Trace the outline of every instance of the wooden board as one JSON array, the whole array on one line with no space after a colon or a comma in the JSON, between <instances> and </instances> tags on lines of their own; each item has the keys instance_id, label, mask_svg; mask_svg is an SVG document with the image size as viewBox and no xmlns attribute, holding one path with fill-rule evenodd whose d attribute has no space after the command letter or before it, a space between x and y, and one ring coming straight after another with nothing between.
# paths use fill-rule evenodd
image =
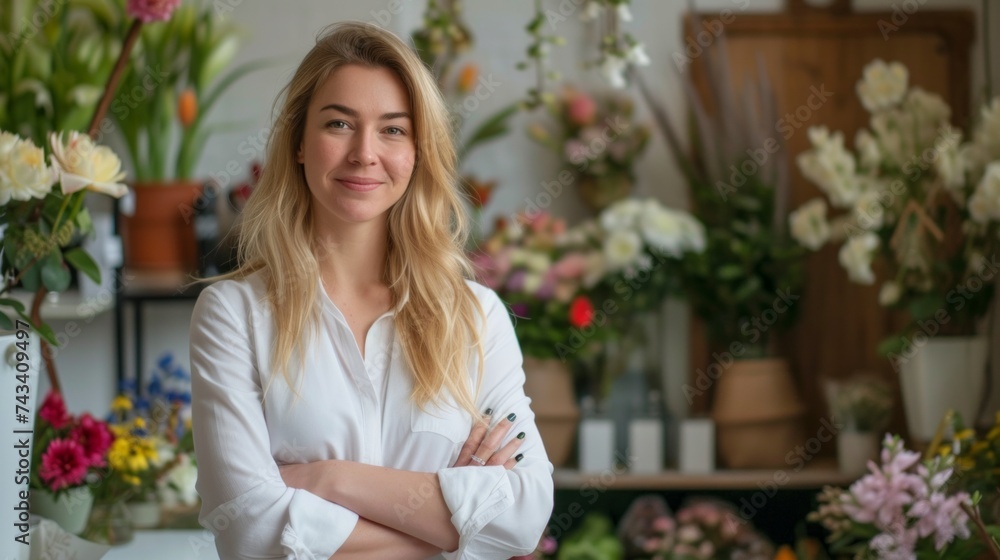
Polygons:
<instances>
[{"instance_id":1,"label":"wooden board","mask_svg":"<svg viewBox=\"0 0 1000 560\"><path fill-rule=\"evenodd\" d=\"M799 173L794 158L809 146L807 128L819 125L843 132L847 146L853 148L855 131L868 123L868 116L854 91L864 66L876 58L904 63L909 69L911 84L942 95L953 111L952 123L965 129L970 119L970 81L969 66L975 21L972 12L919 10L902 21L903 14L851 12L847 1L837 0L829 10L813 9L800 0L791 2L787 12L774 14L700 13L701 22L728 21L724 26L733 84L756 72L758 57L763 61L776 94L778 113L785 121L775 124L774 138L785 140L792 183L790 209L822 194ZM882 309L877 302L877 288L852 284L837 260L837 247L829 246L808 258L806 265L806 290L797 327L780 341L779 350L790 360L801 394L807 405L807 435L815 432L823 415L828 414L821 387L825 378L843 378L861 370L876 373L897 387L897 406L891 430L905 434L905 424L898 389L898 376L887 360L876 354L877 343L906 324L906 318ZM703 331L696 320L691 349L691 374L711 363ZM703 69L696 58L690 68L703 99L707 99ZM706 398L695 403L693 413L706 412L710 403ZM820 90L832 92L828 100L818 103L815 93ZM693 25L691 17L685 20L685 37L692 37Z\"/></svg>"}]
</instances>

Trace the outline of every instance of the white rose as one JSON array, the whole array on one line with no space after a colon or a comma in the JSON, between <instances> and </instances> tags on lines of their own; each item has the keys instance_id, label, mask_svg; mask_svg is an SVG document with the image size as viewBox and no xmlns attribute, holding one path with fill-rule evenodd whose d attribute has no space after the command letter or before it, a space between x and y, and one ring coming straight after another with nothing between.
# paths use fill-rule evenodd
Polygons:
<instances>
[{"instance_id":1,"label":"white rose","mask_svg":"<svg viewBox=\"0 0 1000 560\"><path fill-rule=\"evenodd\" d=\"M825 201L821 198L814 198L790 214L789 219L791 236L798 242L813 251L818 250L830 238L830 228L826 218L827 208Z\"/></svg>"},{"instance_id":2,"label":"white rose","mask_svg":"<svg viewBox=\"0 0 1000 560\"><path fill-rule=\"evenodd\" d=\"M879 244L878 238L873 233L865 233L848 239L840 249L838 257L840 263L847 271L851 281L862 284L873 284L875 279L871 266L875 251Z\"/></svg>"},{"instance_id":3,"label":"white rose","mask_svg":"<svg viewBox=\"0 0 1000 560\"><path fill-rule=\"evenodd\" d=\"M51 133L50 138L53 166L58 169L63 192L69 194L84 188L116 197L121 197L128 191L127 186L118 182L125 178L125 173L121 169L121 162L117 155L108 147L95 145L88 135L73 131L68 133L68 139L64 139L62 134Z\"/></svg>"},{"instance_id":4,"label":"white rose","mask_svg":"<svg viewBox=\"0 0 1000 560\"><path fill-rule=\"evenodd\" d=\"M5 204L11 199L23 201L43 198L50 192L55 180L54 171L45 164L44 151L29 140L22 139L15 135L5 132L0 132L0 204Z\"/></svg>"},{"instance_id":5,"label":"white rose","mask_svg":"<svg viewBox=\"0 0 1000 560\"><path fill-rule=\"evenodd\" d=\"M635 263L641 253L642 247L642 242L638 235L632 231L627 231L619 230L610 232L604 242L603 250L604 258L604 263L607 269L613 271L623 269Z\"/></svg>"},{"instance_id":6,"label":"white rose","mask_svg":"<svg viewBox=\"0 0 1000 560\"><path fill-rule=\"evenodd\" d=\"M649 245L668 255L676 257L681 254L685 245L683 226L677 218L676 214L656 204L651 204L642 209L639 218L639 229L643 237Z\"/></svg>"},{"instance_id":7,"label":"white rose","mask_svg":"<svg viewBox=\"0 0 1000 560\"><path fill-rule=\"evenodd\" d=\"M988 165L982 178L968 202L968 209L974 222L984 225L993 220L1000 220L1000 162L995 162Z\"/></svg>"},{"instance_id":8,"label":"white rose","mask_svg":"<svg viewBox=\"0 0 1000 560\"><path fill-rule=\"evenodd\" d=\"M863 105L868 111L873 113L894 106L902 100L908 86L908 70L903 64L896 62L887 64L880 59L876 59L864 67L862 80L857 83L856 90Z\"/></svg>"},{"instance_id":9,"label":"white rose","mask_svg":"<svg viewBox=\"0 0 1000 560\"><path fill-rule=\"evenodd\" d=\"M644 204L640 200L632 198L628 198L613 204L601 213L599 218L601 226L607 231L631 230L635 227L640 214L643 210Z\"/></svg>"},{"instance_id":10,"label":"white rose","mask_svg":"<svg viewBox=\"0 0 1000 560\"><path fill-rule=\"evenodd\" d=\"M898 302L901 292L899 284L894 281L886 281L883 285L879 292L878 299L879 304L886 307L893 305Z\"/></svg>"}]
</instances>

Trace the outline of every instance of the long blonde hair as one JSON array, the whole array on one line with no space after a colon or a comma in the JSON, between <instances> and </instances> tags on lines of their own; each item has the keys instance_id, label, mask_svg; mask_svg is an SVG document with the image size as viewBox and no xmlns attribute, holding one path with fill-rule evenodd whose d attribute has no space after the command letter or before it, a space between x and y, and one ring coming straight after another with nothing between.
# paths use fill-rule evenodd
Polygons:
<instances>
[{"instance_id":1,"label":"long blonde hair","mask_svg":"<svg viewBox=\"0 0 1000 560\"><path fill-rule=\"evenodd\" d=\"M414 52L395 35L369 23L349 22L330 25L320 36L274 104L281 105L270 136L263 174L241 217L238 234L240 267L228 276L241 278L262 270L276 334L270 365L295 389L291 366L294 357L302 364L304 340L311 339L319 323L318 285L319 267L313 231L313 202L296 154L304 133L307 110L314 94L335 70L347 64L386 68L396 73L408 91L414 123L416 158L410 184L398 202L387 212L388 241L385 279L391 293L397 337L413 374L412 400L422 408L432 400L444 404L442 390L449 391L457 405L479 419L475 400L483 373L483 346L479 331L485 323L482 307L464 279L471 278L472 268L463 250L468 234L468 222L457 188L456 156L448 110L433 77ZM468 381L473 349L480 359L474 390Z\"/></svg>"}]
</instances>

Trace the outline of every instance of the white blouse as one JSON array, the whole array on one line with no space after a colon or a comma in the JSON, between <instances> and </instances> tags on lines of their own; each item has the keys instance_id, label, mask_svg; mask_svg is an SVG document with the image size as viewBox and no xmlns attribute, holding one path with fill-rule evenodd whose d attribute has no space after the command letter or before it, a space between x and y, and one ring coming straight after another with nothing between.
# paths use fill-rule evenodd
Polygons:
<instances>
[{"instance_id":1,"label":"white blouse","mask_svg":"<svg viewBox=\"0 0 1000 560\"><path fill-rule=\"evenodd\" d=\"M429 406L424 413L408 399L412 388L411 373L394 334L393 312L380 315L367 333L364 358L343 315L319 285L322 313L317 337L306 345L305 366L297 375L297 399L282 376L269 368L274 329L260 273L241 281L224 280L205 289L194 308L190 334L194 436L199 475L196 487L203 501L199 522L213 533L221 559L266 558L327 560L347 539L359 518L356 513L304 490L289 488L280 477L278 465L338 459L419 472L436 472L460 540L458 551L442 554L446 559L505 559L533 551L552 511L553 500L552 471L523 388L522 356L506 307L493 291L477 283L468 282L486 314L484 381L476 403L480 410L493 409L494 423L512 412L517 416L504 444L523 430L527 434L518 452L525 456L511 471L501 466L451 468L470 432L473 418L456 407ZM419 511L419 495L412 504L400 504L401 515ZM474 357L468 372L472 388L479 360Z\"/></svg>"}]
</instances>

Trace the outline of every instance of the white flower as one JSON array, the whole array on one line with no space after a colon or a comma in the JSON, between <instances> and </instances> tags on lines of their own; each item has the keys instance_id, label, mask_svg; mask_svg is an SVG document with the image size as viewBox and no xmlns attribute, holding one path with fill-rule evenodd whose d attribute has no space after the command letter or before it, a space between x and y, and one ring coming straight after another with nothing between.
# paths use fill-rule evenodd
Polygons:
<instances>
[{"instance_id":1,"label":"white flower","mask_svg":"<svg viewBox=\"0 0 1000 560\"><path fill-rule=\"evenodd\" d=\"M618 18L623 22L629 22L633 20L631 12L627 3L622 3L618 5L616 10Z\"/></svg>"},{"instance_id":2,"label":"white flower","mask_svg":"<svg viewBox=\"0 0 1000 560\"><path fill-rule=\"evenodd\" d=\"M683 232L686 250L693 252L702 253L705 249L707 245L704 225L693 216L685 212L673 211L677 214L676 218L680 223Z\"/></svg>"},{"instance_id":3,"label":"white flower","mask_svg":"<svg viewBox=\"0 0 1000 560\"><path fill-rule=\"evenodd\" d=\"M980 114L980 120L973 136L972 142L967 146L968 160L971 169L974 173L978 173L991 161L1000 159L1000 97L996 97L988 104L983 107Z\"/></svg>"},{"instance_id":4,"label":"white flower","mask_svg":"<svg viewBox=\"0 0 1000 560\"><path fill-rule=\"evenodd\" d=\"M53 170L46 165L44 151L29 140L22 139L15 135L5 132L0 132L0 204L5 204L11 199L25 201L33 198L42 199L50 192L55 180Z\"/></svg>"},{"instance_id":5,"label":"white flower","mask_svg":"<svg viewBox=\"0 0 1000 560\"><path fill-rule=\"evenodd\" d=\"M546 252L529 251L525 251L523 258L523 262L527 269L535 272L542 273L549 269L552 264L551 258Z\"/></svg>"},{"instance_id":6,"label":"white flower","mask_svg":"<svg viewBox=\"0 0 1000 560\"><path fill-rule=\"evenodd\" d=\"M878 192L874 190L869 190L863 193L856 202L852 212L855 221L863 230L876 230L884 226L886 210L883 205L884 203Z\"/></svg>"},{"instance_id":7,"label":"white flower","mask_svg":"<svg viewBox=\"0 0 1000 560\"><path fill-rule=\"evenodd\" d=\"M899 284L894 281L886 281L880 290L878 297L878 301L880 305L888 307L898 302L901 292Z\"/></svg>"},{"instance_id":8,"label":"white flower","mask_svg":"<svg viewBox=\"0 0 1000 560\"><path fill-rule=\"evenodd\" d=\"M604 61L602 63L600 69L600 73L613 89L623 89L626 85L624 73L627 68L627 60L610 53L605 55Z\"/></svg>"},{"instance_id":9,"label":"white flower","mask_svg":"<svg viewBox=\"0 0 1000 560\"><path fill-rule=\"evenodd\" d=\"M830 228L827 219L827 207L825 201L821 198L816 198L809 201L790 214L789 219L791 236L798 242L813 251L817 250L830 239Z\"/></svg>"},{"instance_id":10,"label":"white flower","mask_svg":"<svg viewBox=\"0 0 1000 560\"><path fill-rule=\"evenodd\" d=\"M650 64L650 60L644 49L644 45L640 43L637 43L631 47L626 54L626 60L631 63L637 66L646 66Z\"/></svg>"},{"instance_id":11,"label":"white flower","mask_svg":"<svg viewBox=\"0 0 1000 560\"><path fill-rule=\"evenodd\" d=\"M935 168L946 188L955 196L957 195L956 201L961 204L961 188L965 183L965 155L960 148L961 133L957 130L947 125L942 131L935 145L936 157L934 161Z\"/></svg>"},{"instance_id":12,"label":"white flower","mask_svg":"<svg viewBox=\"0 0 1000 560\"><path fill-rule=\"evenodd\" d=\"M674 257L679 257L683 251L686 243L683 227L680 221L677 217L677 213L664 208L654 201L643 208L639 216L639 229L643 237L650 246L654 247L660 251Z\"/></svg>"},{"instance_id":13,"label":"white flower","mask_svg":"<svg viewBox=\"0 0 1000 560\"><path fill-rule=\"evenodd\" d=\"M181 454L177 463L157 484L161 499L166 507L175 507L179 504L190 506L196 505L198 498L196 487L197 479L197 468L188 454Z\"/></svg>"},{"instance_id":14,"label":"white flower","mask_svg":"<svg viewBox=\"0 0 1000 560\"><path fill-rule=\"evenodd\" d=\"M825 127L811 127L808 132L813 149L800 154L797 159L797 163L804 176L819 187L830 199L834 206L845 208L850 207L861 194L860 183L855 176L855 162L852 156L844 147L842 133L838 132L831 135Z\"/></svg>"},{"instance_id":15,"label":"white flower","mask_svg":"<svg viewBox=\"0 0 1000 560\"><path fill-rule=\"evenodd\" d=\"M993 220L1000 220L1000 162L993 162L988 165L982 178L968 202L969 213L976 223L984 225Z\"/></svg>"},{"instance_id":16,"label":"white flower","mask_svg":"<svg viewBox=\"0 0 1000 560\"><path fill-rule=\"evenodd\" d=\"M601 5L595 0L590 0L585 6L583 11L580 15L581 21L591 21L599 18L601 11Z\"/></svg>"},{"instance_id":17,"label":"white flower","mask_svg":"<svg viewBox=\"0 0 1000 560\"><path fill-rule=\"evenodd\" d=\"M863 79L857 83L856 89L863 105L868 111L873 113L893 106L901 101L906 91L908 83L908 70L903 64L896 62L887 64L879 58L865 66L863 73Z\"/></svg>"},{"instance_id":18,"label":"white flower","mask_svg":"<svg viewBox=\"0 0 1000 560\"><path fill-rule=\"evenodd\" d=\"M543 283L543 278L542 274L533 272L526 272L524 276L523 283L521 290L524 293L529 294L533 294L540 289Z\"/></svg>"},{"instance_id":19,"label":"white flower","mask_svg":"<svg viewBox=\"0 0 1000 560\"><path fill-rule=\"evenodd\" d=\"M121 169L121 162L117 155L108 147L95 145L88 135L73 131L68 133L68 140L64 140L63 135L54 133L50 134L50 142L53 154L52 163L59 171L63 194L69 194L85 188L120 198L128 191L127 186L118 182L125 178L125 174Z\"/></svg>"},{"instance_id":20,"label":"white flower","mask_svg":"<svg viewBox=\"0 0 1000 560\"><path fill-rule=\"evenodd\" d=\"M906 109L915 114L917 119L936 134L939 128L949 122L951 110L943 98L938 94L929 92L918 87L913 87L906 96L905 103Z\"/></svg>"},{"instance_id":21,"label":"white flower","mask_svg":"<svg viewBox=\"0 0 1000 560\"><path fill-rule=\"evenodd\" d=\"M856 133L855 140L855 147L859 154L859 159L863 167L870 170L874 170L879 168L882 155L881 154L878 143L869 131L865 129L861 129Z\"/></svg>"},{"instance_id":22,"label":"white flower","mask_svg":"<svg viewBox=\"0 0 1000 560\"><path fill-rule=\"evenodd\" d=\"M634 229L640 214L643 210L643 204L640 200L633 198L627 198L613 204L602 212L599 217L601 227L608 232L614 231Z\"/></svg>"},{"instance_id":23,"label":"white flower","mask_svg":"<svg viewBox=\"0 0 1000 560\"><path fill-rule=\"evenodd\" d=\"M607 269L613 271L623 269L636 263L642 249L642 240L634 231L610 231L603 244L604 263Z\"/></svg>"},{"instance_id":24,"label":"white flower","mask_svg":"<svg viewBox=\"0 0 1000 560\"><path fill-rule=\"evenodd\" d=\"M875 279L871 266L874 253L879 244L878 238L873 233L865 233L848 239L840 249L838 257L840 263L847 271L851 281L862 284L873 284Z\"/></svg>"}]
</instances>

